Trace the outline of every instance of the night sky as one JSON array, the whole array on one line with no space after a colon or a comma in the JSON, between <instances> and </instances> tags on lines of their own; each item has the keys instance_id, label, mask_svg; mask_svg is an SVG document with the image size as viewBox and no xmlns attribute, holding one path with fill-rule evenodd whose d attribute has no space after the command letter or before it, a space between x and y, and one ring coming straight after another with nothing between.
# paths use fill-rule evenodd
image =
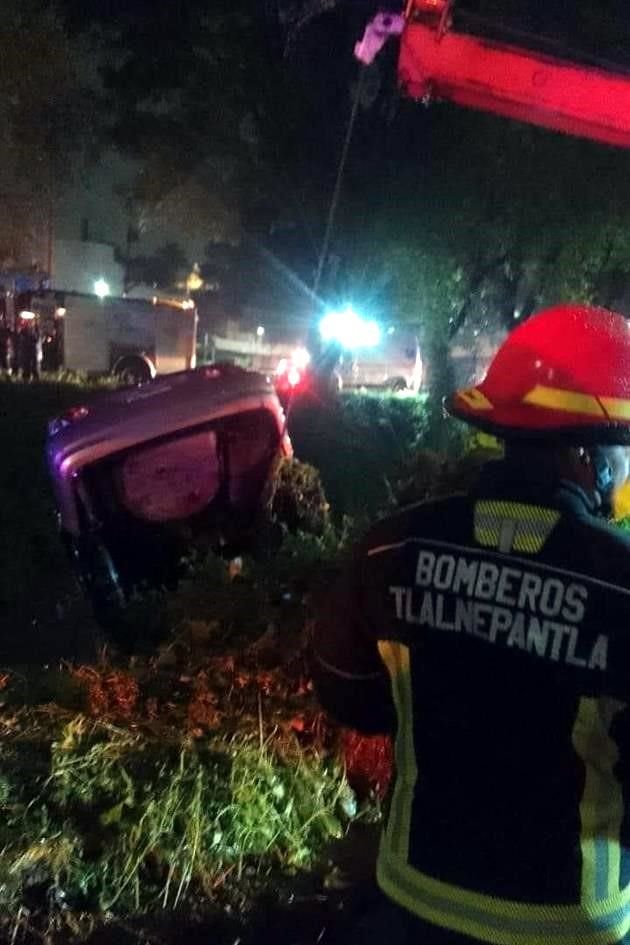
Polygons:
<instances>
[{"instance_id":1,"label":"night sky","mask_svg":"<svg viewBox=\"0 0 630 945\"><path fill-rule=\"evenodd\" d=\"M283 80L270 108L265 102L266 113L280 116L280 135L289 127L287 97L293 95L294 136L274 152L274 133L268 133L267 155L275 162L275 175L255 200L241 200L242 222L248 231L274 233L273 250L296 270L306 272L312 264L313 248L319 246L347 123L358 66L351 52L372 15L382 8L400 10L403 4L384 0L338 0L333 9L323 0L240 0L183 0L177 5L171 0L59 0L76 31L92 22L127 30L127 40L135 35L134 52L148 75L165 76L176 87L182 63L188 72L188 26L175 36L181 23L196 24L198 17L243 11L244 17L255 17L253 45L274 61ZM359 114L345 177L337 229L342 235L345 215L350 225L374 206L387 181L421 172L441 148L449 154L461 149L461 141L491 125L483 117L449 106L426 109L399 96L396 80L396 42L385 49L371 74L379 85L374 105ZM584 52L586 60L611 60L630 64L630 4L625 0L460 0L456 5L457 23L474 32L510 30L524 34L523 41L542 35L559 51ZM287 23L308 9L311 13L286 56ZM242 107L255 109L259 89L253 81L245 87L252 100ZM282 220L292 222L287 245L279 245ZM226 67L224 89L231 93L233 71ZM142 158L152 155L141 133ZM203 143L212 139L212 127L198 136ZM152 43L164 23L165 42ZM235 35L236 58L241 52L241 33ZM502 148L494 149L490 161L499 160ZM131 95L129 113L138 124ZM304 246L296 243L295 232L304 235ZM197 86L186 90L191 98Z\"/></svg>"}]
</instances>

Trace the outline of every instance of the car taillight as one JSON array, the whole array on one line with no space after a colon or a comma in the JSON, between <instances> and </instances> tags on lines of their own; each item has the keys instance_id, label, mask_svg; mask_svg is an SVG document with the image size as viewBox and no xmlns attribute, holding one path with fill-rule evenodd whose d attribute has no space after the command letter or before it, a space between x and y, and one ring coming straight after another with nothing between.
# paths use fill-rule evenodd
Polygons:
<instances>
[{"instance_id":1,"label":"car taillight","mask_svg":"<svg viewBox=\"0 0 630 945\"><path fill-rule=\"evenodd\" d=\"M88 408L84 406L76 406L72 407L62 415L61 419L64 420L68 423L73 423L86 417L89 412Z\"/></svg>"},{"instance_id":2,"label":"car taillight","mask_svg":"<svg viewBox=\"0 0 630 945\"><path fill-rule=\"evenodd\" d=\"M89 414L89 409L84 406L74 406L60 416L49 422L48 427L48 432L49 436L54 436L61 430L80 420L85 418Z\"/></svg>"},{"instance_id":3,"label":"car taillight","mask_svg":"<svg viewBox=\"0 0 630 945\"><path fill-rule=\"evenodd\" d=\"M290 367L287 373L287 378L288 382L291 387L297 387L299 384L302 378L300 371L295 367Z\"/></svg>"},{"instance_id":4,"label":"car taillight","mask_svg":"<svg viewBox=\"0 0 630 945\"><path fill-rule=\"evenodd\" d=\"M451 7L450 0L412 0L409 9L410 9L409 20L424 23L429 26L437 28L446 26Z\"/></svg>"},{"instance_id":5,"label":"car taillight","mask_svg":"<svg viewBox=\"0 0 630 945\"><path fill-rule=\"evenodd\" d=\"M442 14L449 4L449 0L414 0L413 9L421 13L431 13Z\"/></svg>"}]
</instances>

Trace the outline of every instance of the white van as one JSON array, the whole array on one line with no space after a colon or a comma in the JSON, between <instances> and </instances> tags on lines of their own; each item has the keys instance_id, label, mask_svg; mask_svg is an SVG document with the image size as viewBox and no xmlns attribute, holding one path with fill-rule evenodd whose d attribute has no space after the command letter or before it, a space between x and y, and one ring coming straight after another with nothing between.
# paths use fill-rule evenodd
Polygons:
<instances>
[{"instance_id":1,"label":"white van","mask_svg":"<svg viewBox=\"0 0 630 945\"><path fill-rule=\"evenodd\" d=\"M341 389L373 389L398 391L409 390L417 393L421 389L423 377L423 368L420 347L417 335L406 326L391 326L386 329L377 345L343 353L336 369Z\"/></svg>"}]
</instances>

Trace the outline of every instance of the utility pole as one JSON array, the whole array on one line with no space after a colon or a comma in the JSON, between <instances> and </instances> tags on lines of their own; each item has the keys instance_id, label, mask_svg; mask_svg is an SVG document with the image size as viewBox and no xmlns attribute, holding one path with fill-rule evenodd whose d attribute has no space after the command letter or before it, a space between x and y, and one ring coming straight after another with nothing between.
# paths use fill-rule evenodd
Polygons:
<instances>
[{"instance_id":1,"label":"utility pole","mask_svg":"<svg viewBox=\"0 0 630 945\"><path fill-rule=\"evenodd\" d=\"M367 69L366 65L361 65L357 82L350 115L345 135L329 210L312 291L317 296L327 258L343 181L344 173L357 115Z\"/></svg>"},{"instance_id":2,"label":"utility pole","mask_svg":"<svg viewBox=\"0 0 630 945\"><path fill-rule=\"evenodd\" d=\"M55 194L54 163L53 152L49 152L49 193L47 227L47 270L48 278L52 285L53 279L54 251L55 211Z\"/></svg>"}]
</instances>

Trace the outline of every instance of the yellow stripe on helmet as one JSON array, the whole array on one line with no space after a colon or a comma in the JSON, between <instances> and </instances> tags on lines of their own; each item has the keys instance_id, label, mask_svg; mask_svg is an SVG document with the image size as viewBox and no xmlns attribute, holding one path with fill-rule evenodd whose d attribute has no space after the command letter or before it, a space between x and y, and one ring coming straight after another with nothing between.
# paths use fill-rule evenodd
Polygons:
<instances>
[{"instance_id":1,"label":"yellow stripe on helmet","mask_svg":"<svg viewBox=\"0 0 630 945\"><path fill-rule=\"evenodd\" d=\"M617 398L601 397L600 401L605 411L611 418L621 420L630 420L630 400Z\"/></svg>"},{"instance_id":2,"label":"yellow stripe on helmet","mask_svg":"<svg viewBox=\"0 0 630 945\"><path fill-rule=\"evenodd\" d=\"M471 409L480 411L492 409L493 405L479 388L471 388L457 392L457 398L461 400Z\"/></svg>"},{"instance_id":3,"label":"yellow stripe on helmet","mask_svg":"<svg viewBox=\"0 0 630 945\"><path fill-rule=\"evenodd\" d=\"M570 390L553 388L543 385L536 385L523 397L523 403L538 407L573 413L599 417L603 419L607 418L606 412L599 399L592 395Z\"/></svg>"},{"instance_id":4,"label":"yellow stripe on helmet","mask_svg":"<svg viewBox=\"0 0 630 945\"><path fill-rule=\"evenodd\" d=\"M523 397L523 402L533 406L568 412L612 420L630 420L630 399L616 398L602 396L598 397L581 392L554 388L543 385L537 385Z\"/></svg>"}]
</instances>

